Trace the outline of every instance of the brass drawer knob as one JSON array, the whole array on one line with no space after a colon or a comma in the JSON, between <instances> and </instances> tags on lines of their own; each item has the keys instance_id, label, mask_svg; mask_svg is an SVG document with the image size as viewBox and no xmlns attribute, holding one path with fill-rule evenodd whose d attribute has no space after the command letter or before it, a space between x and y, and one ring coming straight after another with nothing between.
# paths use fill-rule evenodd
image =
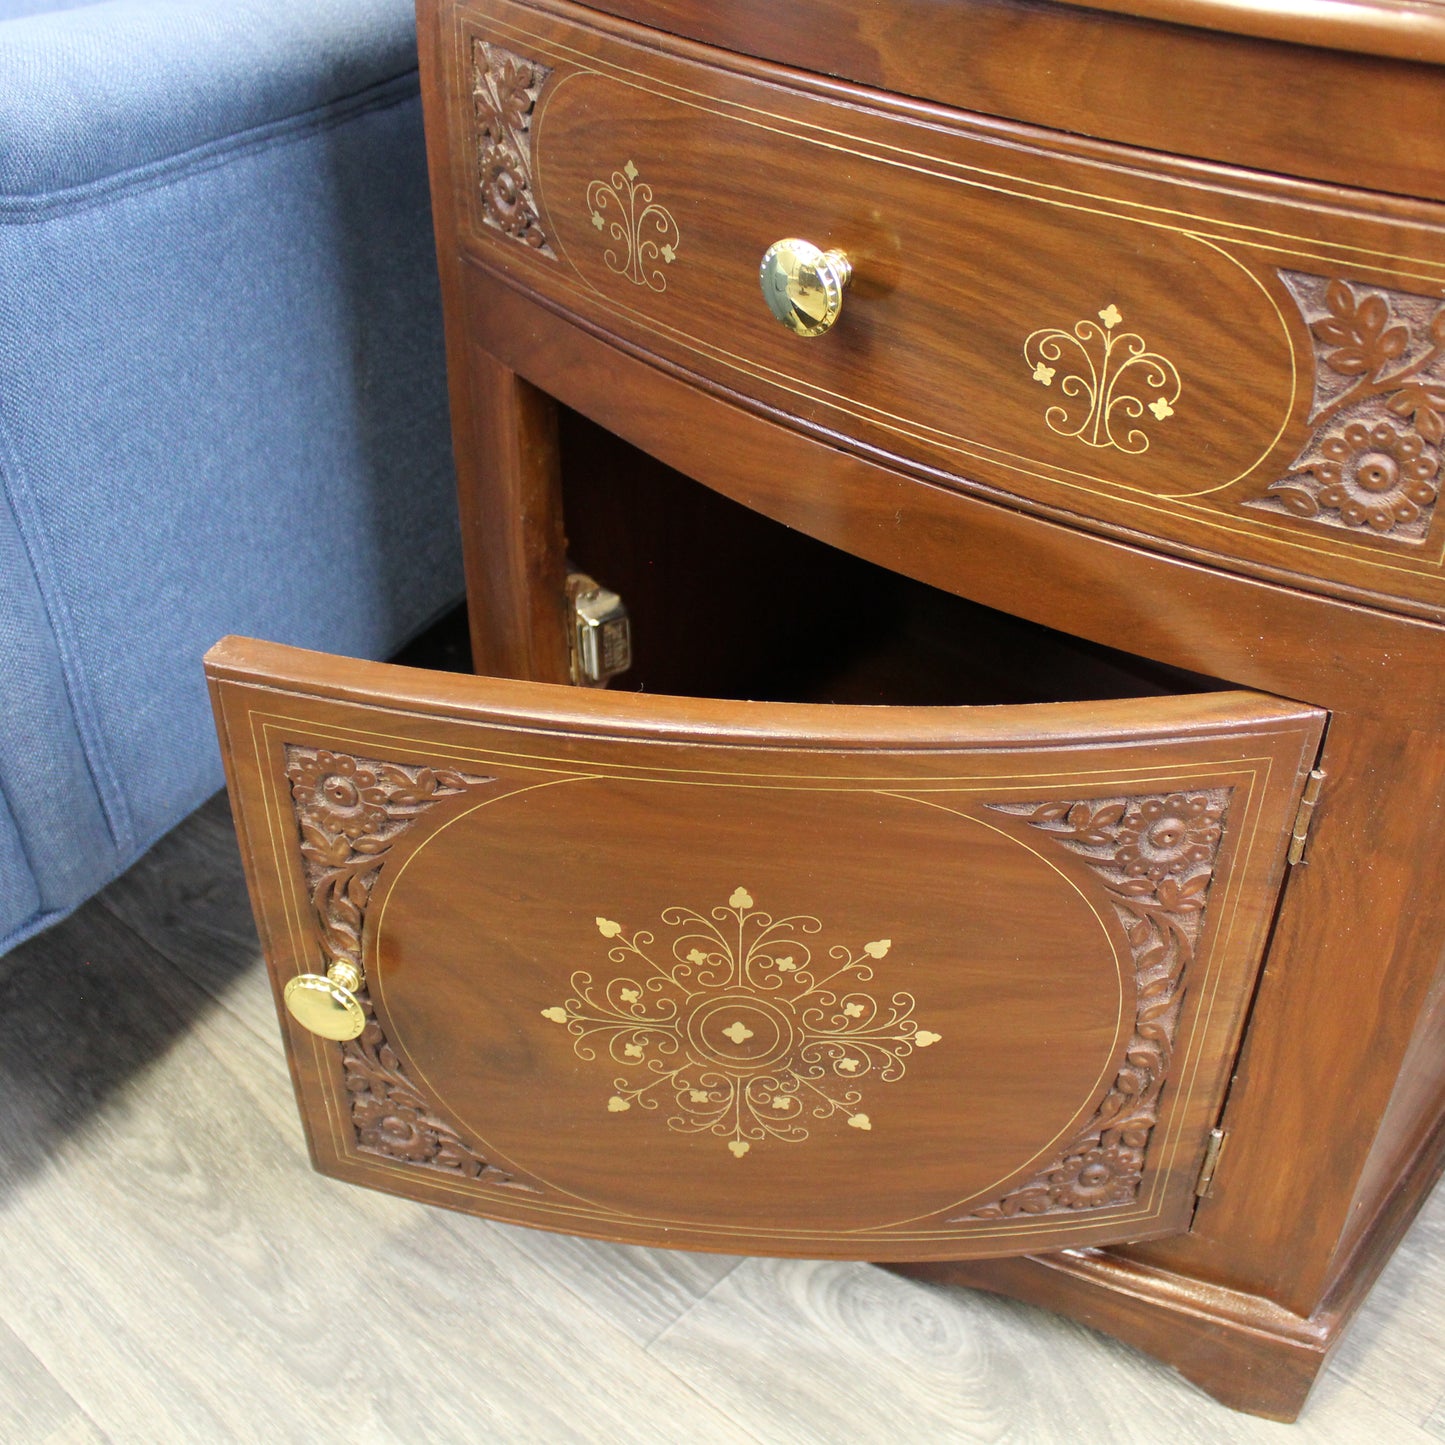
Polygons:
<instances>
[{"instance_id":1,"label":"brass drawer knob","mask_svg":"<svg viewBox=\"0 0 1445 1445\"><path fill-rule=\"evenodd\" d=\"M354 1039L362 1033L366 1023L365 1013L356 995L362 984L361 972L352 964L340 959L332 964L325 976L305 973L292 978L284 988L284 1002L293 1018L305 1028L322 1037L337 1041Z\"/></svg>"},{"instance_id":2,"label":"brass drawer knob","mask_svg":"<svg viewBox=\"0 0 1445 1445\"><path fill-rule=\"evenodd\" d=\"M852 265L842 250L824 251L805 240L789 238L775 242L764 254L760 269L760 282L764 298L774 317L798 335L808 337L818 336L830 329L841 313L844 291L851 281Z\"/></svg>"}]
</instances>

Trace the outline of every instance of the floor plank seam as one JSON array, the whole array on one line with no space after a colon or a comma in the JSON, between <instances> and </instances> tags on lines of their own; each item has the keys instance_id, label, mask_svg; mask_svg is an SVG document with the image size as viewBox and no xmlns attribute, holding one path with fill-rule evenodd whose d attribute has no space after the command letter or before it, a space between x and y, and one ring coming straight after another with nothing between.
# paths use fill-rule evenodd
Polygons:
<instances>
[{"instance_id":1,"label":"floor plank seam","mask_svg":"<svg viewBox=\"0 0 1445 1445\"><path fill-rule=\"evenodd\" d=\"M713 1399L704 1394L690 1381L665 1362L653 1356L650 1344L643 1351L653 1363L660 1368L693 1398L697 1401L701 1408L711 1412L722 1413L738 1431L738 1445L774 1445L780 1445L777 1441L757 1434L745 1426L727 1407L725 1402ZM681 1434L677 1438L679 1445L685 1445L687 1437Z\"/></svg>"},{"instance_id":2,"label":"floor plank seam","mask_svg":"<svg viewBox=\"0 0 1445 1445\"><path fill-rule=\"evenodd\" d=\"M1425 1413L1423 1419L1419 1422L1420 1426L1428 1432L1445 1438L1445 1391L1442 1391Z\"/></svg>"},{"instance_id":3,"label":"floor plank seam","mask_svg":"<svg viewBox=\"0 0 1445 1445\"><path fill-rule=\"evenodd\" d=\"M670 1321L644 1342L643 1347L648 1353L669 1334L692 1315L698 1308L708 1301L718 1288L733 1277L737 1270L750 1261L747 1256L739 1256L725 1273L709 1285L707 1289L692 1299L689 1304Z\"/></svg>"}]
</instances>

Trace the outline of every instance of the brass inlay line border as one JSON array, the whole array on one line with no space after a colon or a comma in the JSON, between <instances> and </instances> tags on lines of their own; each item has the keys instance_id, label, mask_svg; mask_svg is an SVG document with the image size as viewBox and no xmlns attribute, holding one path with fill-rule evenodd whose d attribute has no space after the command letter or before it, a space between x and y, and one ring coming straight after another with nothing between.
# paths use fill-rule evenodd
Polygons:
<instances>
[{"instance_id":1,"label":"brass inlay line border","mask_svg":"<svg viewBox=\"0 0 1445 1445\"><path fill-rule=\"evenodd\" d=\"M923 440L936 439L934 444L960 455L985 460L992 456L1005 459L1003 464L1024 474L1037 476L1019 463L1047 468L1063 477L1074 476L1134 495L1158 496L1134 484L1072 468L933 427L919 418L902 416L736 353L651 317L599 288L582 272L559 234L555 244L574 274L552 276L557 285L589 298L655 336L669 338L683 350L712 360L790 394L820 401L847 415L897 434ZM1297 365L1282 312L1257 277L1237 260L1224 253L1270 301L1280 322L1291 371L1290 395L1275 437L1244 470L1230 478L1182 496L1207 495L1234 485L1259 467L1285 429L1294 406ZM545 188L541 158L541 144L548 108L567 83L588 75L608 79L599 71L565 74L543 95L536 118L539 193L545 210ZM1103 211L1090 212L1132 224L1153 224ZM1220 250L1204 237L1180 230L1182 236ZM1046 198L1020 196L1047 205L1061 205Z\"/></svg>"},{"instance_id":2,"label":"brass inlay line border","mask_svg":"<svg viewBox=\"0 0 1445 1445\"><path fill-rule=\"evenodd\" d=\"M1013 770L1006 774L860 775L834 788L809 789L792 786L799 782L838 783L837 774L762 773L643 764L578 763L562 756L442 743L424 745L405 735L327 724L328 735L366 742L383 741L426 757L442 756L461 763L494 760L522 771L547 771L580 778L613 777L652 780L637 774L660 774L663 782L680 775L700 786L772 786L793 791L876 790L880 787L905 787L909 791L987 791L1003 779L1011 785L1062 779L1098 778L1104 787L1125 782L1108 769L1068 769L1061 772ZM502 719L464 719L453 713L413 713L418 719L445 720L497 731L561 735L604 746L641 746L787 753L794 750L774 743L736 743L732 740L698 742L694 740L528 727ZM1033 752L1052 753L1062 746L1088 745L1091 737L1082 731L1025 749L1011 748L1002 737L991 742L960 741L927 750L949 754L976 752L983 756L1015 758ZM1137 788L1157 779L1206 772L1217 764L1185 764L1180 767L1144 764L1128 775ZM314 719L270 712L268 721L314 729ZM875 741L866 745L870 751L897 753L900 747ZM1231 764L1269 763L1267 755L1230 759ZM1158 740L1157 736L1122 739L1122 746L1143 745ZM837 744L839 754L856 757L862 745ZM1244 739L1252 736L1229 731L1222 725L1214 736ZM747 779L746 783L712 784L700 780L715 778ZM377 706L375 710L393 715L400 710ZM350 707L371 708L373 704L347 702ZM307 693L290 694L300 700L309 700ZM812 753L826 752L824 747L810 747ZM912 756L918 756L918 748L907 748ZM264 689L274 697L277 688ZM1053 704L1019 704L1027 707Z\"/></svg>"},{"instance_id":3,"label":"brass inlay line border","mask_svg":"<svg viewBox=\"0 0 1445 1445\"><path fill-rule=\"evenodd\" d=\"M1276 444L1287 426L1297 382L1297 363L1292 346L1287 344L1291 370L1291 400L1285 416L1273 438L1257 460L1237 477L1201 490L1163 499L1127 483L1083 473L1071 473L1068 469L979 443L957 446L940 443L946 449L987 461L987 452L1008 459L1002 464L1026 476L1055 485L1082 491L1089 495L1109 497L1128 506L1143 507L1147 512L1169 517L1172 508L1140 500L1146 497L1154 497L1157 501L1182 503L1191 515L1196 524L1220 532L1245 538L1267 538L1272 542L1306 554L1327 558L1348 557L1356 563L1378 570L1413 576L1421 575L1431 567L1438 568L1445 559L1445 551L1434 557L1414 555L1385 554L1354 544L1344 537L1337 543L1331 538L1322 545L1312 545L1292 529L1274 524L1264 519L1231 517L1227 520L1220 514L1188 504L1189 498L1207 495L1226 488L1255 471ZM1186 220L1203 221L1219 230L1249 232L1293 243L1305 242L1306 238L1296 236L1292 233L1272 231L1267 228L1242 226L1236 223L1222 223L1187 212L1122 200L1045 182L1030 181L958 162L942 162L938 162L992 176L996 175L1016 182L1013 187L987 186L983 188L1035 200L1043 204L1065 205L1047 196L1030 196L1024 188L1032 186L1047 190L1056 190L1062 194L1106 201L1115 209L1105 210L1089 207L1071 207L1114 218L1129 224L1140 224L1177 233L1216 250L1241 268L1266 295L1284 327L1285 323L1277 305L1257 277L1236 258L1229 255L1218 242L1230 241L1234 244L1277 251L1278 247L1251 239L1248 235L1233 236L1221 234L1213 238L1195 228L1180 227L1120 213L1120 209L1145 209ZM623 77L635 76L644 81L650 79L622 66L574 51L566 45L521 29L495 17L459 17L459 25L483 30L488 26L522 36L562 55L577 59L586 65L586 72L622 84L629 84L661 98L668 98L665 92L656 88L656 83L637 85ZM714 359L772 385L782 385L771 379L766 369L758 370L719 348L709 348L695 344L693 339L664 325L655 324L629 308L614 303L609 307L618 314L626 316L654 335L671 336L676 343L698 355L713 355ZM662 83L684 96L695 96L698 100L711 102L705 106L686 100L693 107L747 124L760 124L741 115L730 115L731 110L755 111L758 115L806 129L820 129L807 122L797 121L758 109ZM1325 249L1341 255L1326 255L1302 249L1298 243L1287 254L1296 258L1329 263L1338 261L1341 256L1377 257L1388 261L1405 261L1420 265L1432 264L1413 257L1342 243L1323 243ZM811 396L863 421L870 421L867 414L829 400L829 393L816 388L817 394L803 386L797 378L790 378L794 385L781 388L798 396ZM924 433L934 430L921 423L900 418L901 426L875 421L871 423L903 435L924 439ZM1445 265L1441 265L1439 275L1403 270L1397 266L1385 268L1390 275L1425 281L1436 286L1445 284ZM857 151L819 139L814 142L866 159L875 159L884 164L903 164L891 161L886 156L871 156L867 151ZM543 100L537 120L539 135L539 182L540 178L540 129L544 119L547 104L565 81L575 77L567 76L552 86ZM1246 193L1247 198L1252 204L1300 207L1303 203L1284 198L1276 199L1255 197ZM846 135L862 144L899 152L905 155L925 155L879 141ZM1045 158L1047 163L1100 167L1103 163L1079 157ZM964 184L980 184L963 178L912 166L907 167L946 180L954 180ZM1115 490L1105 493L1066 479L1072 474ZM587 294L602 302L607 299L578 273ZM964 140L976 144L1012 144L1004 141L968 136ZM1055 476L1016 464L1026 460L1036 467L1045 467L1060 474ZM897 123L915 125L922 124L916 120L889 117L889 112L880 112L885 118L892 118ZM829 105L829 101L819 97L807 96L808 104ZM1147 172L1139 172L1157 185L1169 183L1149 176ZM1407 221L1399 223L1421 229L1421 222ZM1347 212L1357 222L1361 218ZM806 135L797 139L814 140ZM1375 270L1383 269L1366 262ZM791 134L786 129L778 133ZM678 64L691 64L679 60ZM569 263L576 269L569 256ZM948 433L936 433L946 437ZM1012 147L1022 150L1021 146Z\"/></svg>"},{"instance_id":4,"label":"brass inlay line border","mask_svg":"<svg viewBox=\"0 0 1445 1445\"><path fill-rule=\"evenodd\" d=\"M1186 221L1198 221L1231 231L1295 243L1312 243L1340 252L1439 268L1436 275L1421 274L1416 278L1445 284L1445 263L1432 263L1412 255L1371 249L1345 242L1322 242L1317 238L1245 223L1225 222L1192 212L1146 202L1137 202L1051 182L1039 181L840 130L833 124L817 124L681 85L568 45L565 41L526 29L497 15L458 11L458 24L484 32L491 28L519 37L576 65L579 72L592 73L656 96L776 133L785 134L864 159L873 158L900 168L943 179L955 178L931 168L941 165L1010 185L962 182L1009 194L1023 194L1018 187L1032 187L1120 208L1137 209ZM1175 182L1140 167L1073 156L1059 156L1000 137L974 135L881 108L870 110L886 122L915 129L933 129L962 139L965 144L991 145L1039 156L1044 164L1121 171L1160 186ZM766 85L802 96L806 104L824 107L839 116L862 106L845 104L787 87L784 82L763 81L729 70L738 83L751 86ZM1242 195L1249 203L1317 210L1325 206L1279 198L1261 198L1247 191L1233 191L1214 185L1215 193ZM665 54L664 59L675 66L698 69L697 61ZM857 147L894 153L907 159L894 162ZM1192 232L1195 228L1139 220L1172 231ZM1397 227L1425 228L1420 221L1403 220L1392 223ZM607 43L624 47L628 42L606 35ZM814 131L816 136L797 135L797 131ZM1346 211L1358 223L1360 214ZM1032 197L1051 205L1048 197Z\"/></svg>"},{"instance_id":5,"label":"brass inlay line border","mask_svg":"<svg viewBox=\"0 0 1445 1445\"><path fill-rule=\"evenodd\" d=\"M1016 1169L1012 1169L987 1186L948 1206L899 1220L898 1225L950 1213L966 1203L1002 1186L1006 1181L1031 1168L1061 1141L1087 1111L1108 1075L1114 1070L1126 1023L1123 1010L1124 992L1124 967L1113 931L1085 891L1028 837L1016 837L987 819L978 818L931 803L966 823L982 827L1032 856L1076 894L1095 921L1114 967L1116 1020L1114 1039L1092 1087L1081 1106L1060 1127L1054 1136ZM411 862L432 839L479 810L536 789L526 788L481 801L443 823L398 868L396 878L387 890L378 917L375 951L380 951L387 904ZM547 1179L547 1187L582 1202L600 1218L626 1221L640 1228L679 1227L687 1222L663 1215L636 1215L605 1205ZM468 1122L467 1127L492 1156L510 1161L519 1172L541 1179L537 1171L521 1166ZM789 1237L810 1238L831 1238L855 1232L850 1230L821 1229L815 1230L786 1231ZM445 1091L426 1073L424 1066L413 1057L412 1066L438 1099L446 1103ZM923 802L904 793L884 792L868 787L852 789L843 788L828 791L851 791L890 797L903 802ZM561 778L558 782L608 781L605 776ZM377 970L376 988L385 1008L383 970ZM926 1232L921 1238L954 1237L945 1228ZM886 1231L892 1239L893 1223L865 1227L868 1232ZM727 1231L744 1235L758 1232L747 1226L729 1226ZM973 1226L961 1232L961 1237L972 1237L979 1229ZM449 1104L445 1105L455 1118L462 1119L464 1115ZM672 785L673 779L658 779L659 784ZM734 786L750 788L745 782Z\"/></svg>"},{"instance_id":6,"label":"brass inlay line border","mask_svg":"<svg viewBox=\"0 0 1445 1445\"><path fill-rule=\"evenodd\" d=\"M1143 493L1120 495L1119 491L1105 492L1067 479L1063 467L1042 471L1007 461L1006 466L1020 476L1168 518L1172 515L1171 508L1162 505L1162 501L1178 501L1195 525L1230 536L1238 536L1251 541L1264 540L1289 550L1334 561L1343 558L1355 565L1414 578L1430 577L1430 567L1440 567L1441 560L1419 551L1408 553L1394 550L1382 552L1362 546L1345 535L1335 545L1320 545L1317 533L1303 534L1242 514L1216 512L1201 506L1190 498L1213 492L1186 494L1171 499ZM1252 560L1237 553L1211 552L1204 543L1194 543L1165 530L1154 533L1162 541L1231 563ZM976 495L969 479L938 471L933 463L903 458L905 464L921 466L927 469L939 484L951 487L964 495ZM1055 512L1068 507L1065 499L1047 500L1009 492L1002 483L978 483L989 490L1020 498L1026 504L1034 504ZM1129 526L1129 522L1072 514L1074 523L1116 529ZM1285 565L1255 557L1254 563L1284 572ZM976 455L966 449L937 443L943 449L963 455ZM912 435L901 428L873 422L879 429ZM660 334L665 328L652 327L634 316L642 329ZM782 412L787 421L781 424L797 423L798 418ZM686 373L712 385L711 380L698 373ZM1287 417L1275 437L1282 436L1288 421ZM609 299L597 292L595 298L602 304ZM783 390L789 390L760 376L762 380ZM667 362L669 366L682 370L678 362ZM616 338L623 346L629 345L625 338ZM768 403L760 401L758 405L768 408ZM1359 583L1345 583L1359 588ZM795 395L808 395L800 390Z\"/></svg>"}]
</instances>

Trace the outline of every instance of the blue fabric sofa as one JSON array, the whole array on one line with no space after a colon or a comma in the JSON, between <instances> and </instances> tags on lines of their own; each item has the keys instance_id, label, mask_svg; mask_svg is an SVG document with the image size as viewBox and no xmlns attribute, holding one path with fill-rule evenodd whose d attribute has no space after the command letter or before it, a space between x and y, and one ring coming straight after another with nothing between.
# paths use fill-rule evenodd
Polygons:
<instances>
[{"instance_id":1,"label":"blue fabric sofa","mask_svg":"<svg viewBox=\"0 0 1445 1445\"><path fill-rule=\"evenodd\" d=\"M222 783L199 661L224 633L251 634L359 656L384 657L462 593L411 0L0 0L0 953L75 908Z\"/></svg>"}]
</instances>

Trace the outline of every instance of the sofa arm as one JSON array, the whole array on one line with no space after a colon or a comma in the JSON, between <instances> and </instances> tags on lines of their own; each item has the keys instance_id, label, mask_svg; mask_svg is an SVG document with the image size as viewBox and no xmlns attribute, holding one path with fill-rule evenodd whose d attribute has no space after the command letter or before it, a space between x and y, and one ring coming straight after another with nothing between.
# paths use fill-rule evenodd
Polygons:
<instances>
[{"instance_id":1,"label":"sofa arm","mask_svg":"<svg viewBox=\"0 0 1445 1445\"><path fill-rule=\"evenodd\" d=\"M122 0L8 20L0 0L0 198L7 207L44 204L47 198L167 163L183 153L233 144L236 136L280 124L416 70L415 24L410 0L228 0L222 5L196 4L191 0Z\"/></svg>"}]
</instances>

